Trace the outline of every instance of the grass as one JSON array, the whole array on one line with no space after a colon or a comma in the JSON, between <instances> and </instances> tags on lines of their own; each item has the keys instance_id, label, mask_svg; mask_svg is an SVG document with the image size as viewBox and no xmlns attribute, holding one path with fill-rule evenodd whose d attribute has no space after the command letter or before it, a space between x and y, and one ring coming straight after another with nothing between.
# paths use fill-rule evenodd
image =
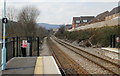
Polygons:
<instances>
[{"instance_id":1,"label":"grass","mask_svg":"<svg viewBox=\"0 0 120 76\"><path fill-rule=\"evenodd\" d=\"M104 26L106 27L98 28L93 28L95 29L91 28L93 29L82 30L70 32L66 31L63 32L63 30L61 34L59 30L59 33L56 34L57 37L70 40L73 41L77 41L78 43L82 41L83 40L90 40L93 45L100 45L104 47L106 47L110 46L110 37L111 35L115 35L120 37L120 26Z\"/></svg>"}]
</instances>

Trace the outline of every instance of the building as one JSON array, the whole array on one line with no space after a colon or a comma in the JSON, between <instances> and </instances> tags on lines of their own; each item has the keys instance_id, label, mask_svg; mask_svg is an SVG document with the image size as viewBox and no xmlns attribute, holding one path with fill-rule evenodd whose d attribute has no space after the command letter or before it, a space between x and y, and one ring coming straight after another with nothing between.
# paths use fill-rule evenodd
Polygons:
<instances>
[{"instance_id":1,"label":"building","mask_svg":"<svg viewBox=\"0 0 120 76\"><path fill-rule=\"evenodd\" d=\"M105 20L110 20L116 17L120 16L120 6L113 8L110 12L108 16L106 16Z\"/></svg>"},{"instance_id":2,"label":"building","mask_svg":"<svg viewBox=\"0 0 120 76\"><path fill-rule=\"evenodd\" d=\"M66 31L72 29L72 24L67 24L66 26L65 24L65 29Z\"/></svg>"},{"instance_id":3,"label":"building","mask_svg":"<svg viewBox=\"0 0 120 76\"><path fill-rule=\"evenodd\" d=\"M105 11L105 12L98 14L93 20L89 22L89 24L98 22L105 21L106 16L110 15L109 14L109 11Z\"/></svg>"},{"instance_id":4,"label":"building","mask_svg":"<svg viewBox=\"0 0 120 76\"><path fill-rule=\"evenodd\" d=\"M72 28L75 28L86 24L93 20L95 17L93 16L82 16L80 17L73 17L72 26Z\"/></svg>"},{"instance_id":5,"label":"building","mask_svg":"<svg viewBox=\"0 0 120 76\"><path fill-rule=\"evenodd\" d=\"M72 24L72 28L75 28L79 26L80 22L80 17L73 17Z\"/></svg>"}]
</instances>

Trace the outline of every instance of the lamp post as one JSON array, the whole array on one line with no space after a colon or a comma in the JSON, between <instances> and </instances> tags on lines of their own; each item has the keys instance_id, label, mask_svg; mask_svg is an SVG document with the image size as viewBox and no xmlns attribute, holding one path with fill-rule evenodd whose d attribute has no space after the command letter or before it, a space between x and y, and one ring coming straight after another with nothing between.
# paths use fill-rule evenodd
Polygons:
<instances>
[{"instance_id":1,"label":"lamp post","mask_svg":"<svg viewBox=\"0 0 120 76\"><path fill-rule=\"evenodd\" d=\"M3 23L3 42L2 55L2 70L5 70L6 66L6 43L5 45L6 41L5 38L6 40L6 25L7 21L6 14L6 0L4 0L4 17L2 21Z\"/></svg>"}]
</instances>

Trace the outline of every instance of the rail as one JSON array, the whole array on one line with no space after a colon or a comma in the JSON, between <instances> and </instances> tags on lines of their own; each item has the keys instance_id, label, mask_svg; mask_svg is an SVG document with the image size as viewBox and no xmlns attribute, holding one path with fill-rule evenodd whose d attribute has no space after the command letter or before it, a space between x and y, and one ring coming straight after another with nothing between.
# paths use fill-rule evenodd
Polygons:
<instances>
[{"instance_id":1,"label":"rail","mask_svg":"<svg viewBox=\"0 0 120 76\"><path fill-rule=\"evenodd\" d=\"M108 70L109 72L112 72L113 74L117 74L118 75L119 74L119 70L120 70L120 65L108 60L100 57L96 55L92 54L86 51L82 50L79 48L78 47L69 44L59 39L58 39L56 37L52 37L55 41L64 46L63 46L76 53L76 54L78 54L82 56L85 58L105 69L105 70ZM116 70L114 70L114 68L113 69L109 68L104 65L101 64L101 63L94 60L98 60L98 61L100 60L103 61L102 63L110 64L114 66ZM92 59L90 57L85 56L85 55L88 55L92 57L94 57L94 59ZM75 49L81 51L81 53L80 52L75 51ZM83 52L84 54L82 54ZM100 59L98 60L98 59ZM84 55L85 54L85 55ZM95 58L96 58L96 59Z\"/></svg>"}]
</instances>

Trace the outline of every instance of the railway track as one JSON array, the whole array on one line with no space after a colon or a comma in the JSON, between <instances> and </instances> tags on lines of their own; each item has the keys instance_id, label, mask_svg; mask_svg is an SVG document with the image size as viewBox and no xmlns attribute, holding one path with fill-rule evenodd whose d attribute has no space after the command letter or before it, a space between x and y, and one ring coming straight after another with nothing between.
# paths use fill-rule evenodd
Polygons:
<instances>
[{"instance_id":1,"label":"railway track","mask_svg":"<svg viewBox=\"0 0 120 76\"><path fill-rule=\"evenodd\" d=\"M54 37L53 38L54 40L63 46L74 52L79 55L90 61L104 69L109 71L111 73L115 75L119 75L118 76L120 75L120 65L108 60L98 56L85 51L80 49L81 48L76 47L65 42L60 40L61 39L58 39Z\"/></svg>"},{"instance_id":2,"label":"railway track","mask_svg":"<svg viewBox=\"0 0 120 76\"><path fill-rule=\"evenodd\" d=\"M62 51L57 45L53 42L52 41L49 37L47 40L48 41L48 45L52 54L54 57L60 69L60 71L61 69L63 74L64 72L63 76L74 76L72 75L78 76L84 74L82 75L87 74L89 73L84 69L77 63L71 58L66 54L63 52Z\"/></svg>"}]
</instances>

